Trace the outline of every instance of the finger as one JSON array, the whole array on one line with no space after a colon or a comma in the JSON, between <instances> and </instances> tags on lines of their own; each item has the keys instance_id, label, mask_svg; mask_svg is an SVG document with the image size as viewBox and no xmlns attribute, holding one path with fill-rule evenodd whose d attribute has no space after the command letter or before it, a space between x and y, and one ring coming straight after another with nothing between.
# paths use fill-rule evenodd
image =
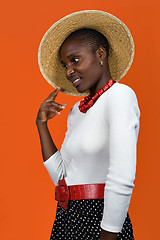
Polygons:
<instances>
[{"instance_id":1,"label":"finger","mask_svg":"<svg viewBox=\"0 0 160 240\"><path fill-rule=\"evenodd\" d=\"M61 114L58 112L62 110L61 108L60 110L54 107L54 106L49 105L42 108L44 109L41 109L41 114L42 112L48 115L49 114Z\"/></svg>"},{"instance_id":2,"label":"finger","mask_svg":"<svg viewBox=\"0 0 160 240\"><path fill-rule=\"evenodd\" d=\"M55 103L59 105L60 106L62 106L62 108L67 106L67 104L65 103L60 104L56 102L54 101L56 100L52 100L48 102L53 103Z\"/></svg>"},{"instance_id":3,"label":"finger","mask_svg":"<svg viewBox=\"0 0 160 240\"><path fill-rule=\"evenodd\" d=\"M57 95L59 92L61 88L59 86L54 92L54 94L50 97L54 98L53 97L57 96Z\"/></svg>"},{"instance_id":4,"label":"finger","mask_svg":"<svg viewBox=\"0 0 160 240\"><path fill-rule=\"evenodd\" d=\"M65 108L66 106L67 105L62 105L54 101L46 101L48 102L43 102L41 105L41 110L46 109L51 106L57 110L61 110Z\"/></svg>"},{"instance_id":5,"label":"finger","mask_svg":"<svg viewBox=\"0 0 160 240\"><path fill-rule=\"evenodd\" d=\"M60 115L60 111L62 111L62 109L58 109L53 106L49 106L49 112L53 112L52 113Z\"/></svg>"},{"instance_id":6,"label":"finger","mask_svg":"<svg viewBox=\"0 0 160 240\"><path fill-rule=\"evenodd\" d=\"M68 105L66 104L60 104L54 101L50 101L51 105L58 109L59 110L66 109L64 108Z\"/></svg>"},{"instance_id":7,"label":"finger","mask_svg":"<svg viewBox=\"0 0 160 240\"><path fill-rule=\"evenodd\" d=\"M60 104L66 107L68 105L66 103L62 103L64 104Z\"/></svg>"},{"instance_id":8,"label":"finger","mask_svg":"<svg viewBox=\"0 0 160 240\"><path fill-rule=\"evenodd\" d=\"M55 99L59 92L61 88L59 86L57 89L50 93L50 95L46 98L47 102L48 100L52 100Z\"/></svg>"}]
</instances>

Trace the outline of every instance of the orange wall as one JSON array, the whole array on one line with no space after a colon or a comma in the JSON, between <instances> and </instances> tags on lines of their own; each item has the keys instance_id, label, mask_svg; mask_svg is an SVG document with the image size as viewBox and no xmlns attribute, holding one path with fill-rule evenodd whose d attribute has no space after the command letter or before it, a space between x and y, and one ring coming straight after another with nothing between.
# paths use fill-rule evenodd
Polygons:
<instances>
[{"instance_id":1,"label":"orange wall","mask_svg":"<svg viewBox=\"0 0 160 240\"><path fill-rule=\"evenodd\" d=\"M160 6L156 0L149 1L145 0L140 0L85 1L87 0L75 1L71 0L54 2L53 0L40 1L26 1L14 0L1 3L0 28L0 61L1 71L0 116L1 137L0 148L1 159L0 164L0 187L1 191L0 202L0 239L5 240L45 240L49 239L50 233L54 220L56 208L56 203L54 199L54 186L43 164L38 133L35 122L38 109L41 103L50 93L53 89L43 78L39 70L37 60L37 52L40 41L46 30L56 21L67 14L75 11L87 9L97 9L107 11L124 21L131 31L134 38L136 49L135 58L131 69L121 81L133 88L136 93L141 111L139 140L138 138L137 167L136 180L129 210L133 224L135 236L136 240L144 240L158 239L159 221L159 169L160 165L159 156L159 120L160 116L159 99L160 80L159 82L160 34L159 28L160 22L159 14ZM69 110L75 102L81 98L71 97L61 93L56 100L61 103L68 103L68 107L64 110L62 114L49 121L48 124L52 135L59 149L60 148L66 129L66 121Z\"/></svg>"}]
</instances>

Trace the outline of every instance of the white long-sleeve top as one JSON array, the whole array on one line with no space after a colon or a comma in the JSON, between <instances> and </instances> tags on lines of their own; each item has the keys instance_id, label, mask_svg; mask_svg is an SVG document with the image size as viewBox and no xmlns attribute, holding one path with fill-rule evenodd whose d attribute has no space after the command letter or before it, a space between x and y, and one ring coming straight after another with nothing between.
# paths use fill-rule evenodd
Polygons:
<instances>
[{"instance_id":1,"label":"white long-sleeve top","mask_svg":"<svg viewBox=\"0 0 160 240\"><path fill-rule=\"evenodd\" d=\"M105 183L104 196L104 204L103 217L101 223L101 228L107 231L114 232L120 232L122 228L127 213L134 184L136 168L136 148L139 130L139 122L140 112L135 92L127 85L120 83L114 83L107 91L102 94L91 108L85 113L80 112L78 106L80 101L75 104L68 115L67 124L68 128L60 152L58 151L43 163L55 185L58 185L58 181L64 177L68 186L75 185L97 183Z\"/></svg>"}]
</instances>

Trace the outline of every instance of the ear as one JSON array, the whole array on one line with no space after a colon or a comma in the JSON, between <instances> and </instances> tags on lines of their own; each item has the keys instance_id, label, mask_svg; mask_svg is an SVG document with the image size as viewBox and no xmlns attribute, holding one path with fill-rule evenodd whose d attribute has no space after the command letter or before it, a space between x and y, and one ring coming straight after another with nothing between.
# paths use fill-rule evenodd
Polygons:
<instances>
[{"instance_id":1,"label":"ear","mask_svg":"<svg viewBox=\"0 0 160 240\"><path fill-rule=\"evenodd\" d=\"M104 47L100 46L96 51L97 58L99 61L103 61L107 56L107 55L106 51Z\"/></svg>"}]
</instances>

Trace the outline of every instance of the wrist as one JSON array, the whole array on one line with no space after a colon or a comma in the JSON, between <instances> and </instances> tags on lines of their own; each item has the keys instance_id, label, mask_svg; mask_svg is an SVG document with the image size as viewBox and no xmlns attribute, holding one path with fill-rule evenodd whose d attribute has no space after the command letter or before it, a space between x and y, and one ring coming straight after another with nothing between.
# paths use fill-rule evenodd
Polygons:
<instances>
[{"instance_id":1,"label":"wrist","mask_svg":"<svg viewBox=\"0 0 160 240\"><path fill-rule=\"evenodd\" d=\"M100 238L100 240L116 240L118 233L115 233L109 232L103 229L101 229Z\"/></svg>"},{"instance_id":2,"label":"wrist","mask_svg":"<svg viewBox=\"0 0 160 240\"><path fill-rule=\"evenodd\" d=\"M36 124L37 126L40 125L45 125L43 126L47 125L47 120L42 120L37 118L36 120Z\"/></svg>"}]
</instances>

